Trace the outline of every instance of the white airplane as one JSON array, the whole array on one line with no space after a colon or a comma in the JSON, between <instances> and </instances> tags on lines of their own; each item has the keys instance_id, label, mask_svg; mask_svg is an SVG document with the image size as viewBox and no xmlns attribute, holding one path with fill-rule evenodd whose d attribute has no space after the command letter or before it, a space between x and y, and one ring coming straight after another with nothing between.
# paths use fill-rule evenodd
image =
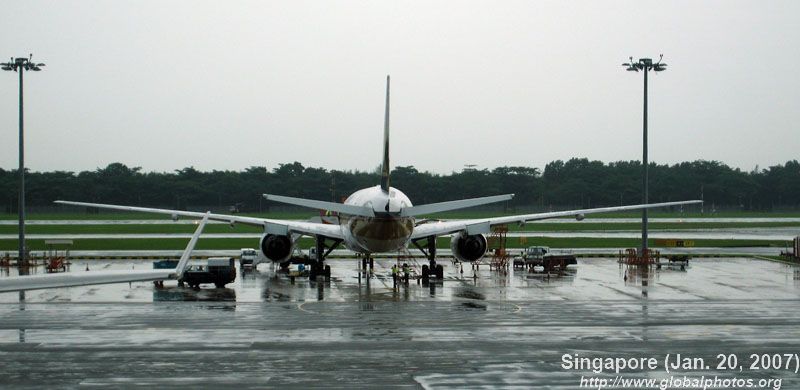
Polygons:
<instances>
[{"instance_id":1,"label":"white airplane","mask_svg":"<svg viewBox=\"0 0 800 390\"><path fill-rule=\"evenodd\" d=\"M580 221L588 214L622 211L702 203L698 200L551 212L455 221L417 222L415 218L423 215L459 209L512 199L513 194L459 200L414 206L409 198L400 190L390 186L389 143L389 113L390 79L387 75L383 154L380 185L359 190L348 197L344 203L338 203L265 194L265 199L289 204L338 213L338 224L278 220L232 215L69 201L55 201L60 204L139 212L167 214L175 220L181 217L200 218L206 216L210 220L228 222L232 225L238 223L263 227L264 231L259 246L265 257L275 262L284 262L288 260L299 237L305 235L315 237L318 262L312 267L311 278L323 272L323 262L326 256L340 244L368 258L375 253L395 252L407 248L411 243L426 254L431 263L430 269L435 268L436 237L450 235L453 255L459 260L469 262L481 259L487 252L487 235L494 226L560 217L574 217Z\"/></svg>"}]
</instances>

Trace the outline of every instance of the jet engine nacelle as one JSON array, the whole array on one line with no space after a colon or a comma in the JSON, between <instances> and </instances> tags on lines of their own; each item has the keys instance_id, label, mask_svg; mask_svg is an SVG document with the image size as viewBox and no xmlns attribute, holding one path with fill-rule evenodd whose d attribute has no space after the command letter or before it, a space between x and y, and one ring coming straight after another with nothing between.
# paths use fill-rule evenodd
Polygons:
<instances>
[{"instance_id":1,"label":"jet engine nacelle","mask_svg":"<svg viewBox=\"0 0 800 390\"><path fill-rule=\"evenodd\" d=\"M454 257L460 261L467 262L475 261L481 259L486 254L488 247L486 238L483 234L469 235L463 234L454 235L451 239L451 249Z\"/></svg>"},{"instance_id":2,"label":"jet engine nacelle","mask_svg":"<svg viewBox=\"0 0 800 390\"><path fill-rule=\"evenodd\" d=\"M288 235L283 235L265 234L260 241L260 248L265 257L274 262L282 262L287 260L290 256L293 250L293 243L291 239Z\"/></svg>"}]
</instances>

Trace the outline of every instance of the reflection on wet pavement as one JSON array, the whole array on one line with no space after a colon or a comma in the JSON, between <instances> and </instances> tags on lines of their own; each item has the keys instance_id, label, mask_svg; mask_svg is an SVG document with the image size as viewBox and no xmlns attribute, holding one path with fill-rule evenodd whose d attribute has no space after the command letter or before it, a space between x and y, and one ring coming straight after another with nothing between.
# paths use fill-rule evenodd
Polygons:
<instances>
[{"instance_id":1,"label":"reflection on wet pavement","mask_svg":"<svg viewBox=\"0 0 800 390\"><path fill-rule=\"evenodd\" d=\"M669 350L714 360L716 354L797 353L800 348L800 274L796 268L782 264L740 258L693 261L688 269L634 270L609 259L582 259L560 276L511 270L504 274L481 267L476 278L445 261L445 281L393 286L389 260L377 259L372 277L359 273L355 260L331 260L333 277L327 282L297 278L293 281L264 264L255 272L239 273L236 281L221 290L209 285L199 290L178 287L172 281L157 289L150 282L29 292L21 305L15 292L0 294L0 354L3 358L1 383L6 387L146 386L195 388L199 386L257 388L286 386L340 388L386 386L442 388L509 386L551 388L577 388L580 375L592 375L589 371L565 372L560 366L562 353L577 353L595 356L661 356ZM90 262L90 269L138 269L151 265L149 261ZM736 376L784 377L784 389L799 386L795 373L763 371ZM631 373L633 377L647 377L647 373ZM79 261L72 270L85 269Z\"/></svg>"}]
</instances>

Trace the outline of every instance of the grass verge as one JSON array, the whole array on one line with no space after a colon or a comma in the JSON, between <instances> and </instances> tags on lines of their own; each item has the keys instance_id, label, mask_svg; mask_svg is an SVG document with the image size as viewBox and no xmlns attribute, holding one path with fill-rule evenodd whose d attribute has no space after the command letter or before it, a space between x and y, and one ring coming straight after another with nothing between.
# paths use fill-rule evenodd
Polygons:
<instances>
[{"instance_id":1,"label":"grass verge","mask_svg":"<svg viewBox=\"0 0 800 390\"><path fill-rule=\"evenodd\" d=\"M189 239L175 239L171 238L153 239L85 239L75 240L70 250L182 250L187 244ZM521 248L529 246L548 246L552 248L627 248L638 247L640 239L596 238L528 238L522 244L518 238L509 238L507 244L508 248ZM204 250L227 249L237 249L258 246L258 240L249 238L201 238L198 242L196 249ZM771 247L782 248L787 244L782 241L752 240L694 240L696 247L721 247L725 248L746 247ZM0 240L0 251L16 251L18 246L17 239L11 240ZM34 251L41 251L46 249L44 240L26 240L29 248ZM449 248L450 239L446 237L440 237L437 241L437 248ZM313 240L309 238L304 238L299 241L300 248L305 249L310 248L313 244ZM654 241L649 239L649 245L656 249Z\"/></svg>"}]
</instances>

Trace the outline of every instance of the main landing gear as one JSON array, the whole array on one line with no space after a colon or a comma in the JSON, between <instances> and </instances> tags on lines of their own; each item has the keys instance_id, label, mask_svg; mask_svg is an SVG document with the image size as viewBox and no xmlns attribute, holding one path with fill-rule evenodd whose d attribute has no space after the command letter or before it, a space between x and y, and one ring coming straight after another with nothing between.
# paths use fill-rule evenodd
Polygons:
<instances>
[{"instance_id":1,"label":"main landing gear","mask_svg":"<svg viewBox=\"0 0 800 390\"><path fill-rule=\"evenodd\" d=\"M412 241L413 244L421 251L425 254L428 259L429 263L428 265L423 265L421 275L423 282L427 281L431 278L435 278L440 280L444 280L444 275L443 266L435 261L436 253L436 236L430 236L425 238L425 247L421 246L418 241L424 240L423 239Z\"/></svg>"},{"instance_id":2,"label":"main landing gear","mask_svg":"<svg viewBox=\"0 0 800 390\"><path fill-rule=\"evenodd\" d=\"M330 266L324 264L325 258L343 241L339 239L329 239L327 237L316 236L316 250L315 258L311 259L310 260L309 280L315 281L319 276L323 276L326 279L330 279ZM328 240L333 241L329 244L328 244Z\"/></svg>"},{"instance_id":3,"label":"main landing gear","mask_svg":"<svg viewBox=\"0 0 800 390\"><path fill-rule=\"evenodd\" d=\"M373 271L374 269L374 260L370 255L366 255L361 259L362 265L361 269L365 272L369 269L369 271Z\"/></svg>"}]
</instances>

